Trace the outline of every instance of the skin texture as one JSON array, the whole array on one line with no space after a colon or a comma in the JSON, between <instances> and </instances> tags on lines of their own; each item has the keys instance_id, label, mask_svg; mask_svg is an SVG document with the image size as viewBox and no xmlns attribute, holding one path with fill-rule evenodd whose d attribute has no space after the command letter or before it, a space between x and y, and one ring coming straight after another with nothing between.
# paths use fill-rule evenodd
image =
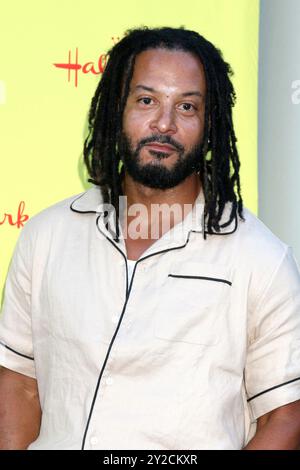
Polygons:
<instances>
[{"instance_id":1,"label":"skin texture","mask_svg":"<svg viewBox=\"0 0 300 470\"><path fill-rule=\"evenodd\" d=\"M139 141L155 134L171 136L177 142L188 152L202 140L204 128L205 96L206 90L205 76L202 65L198 58L186 52L160 49L150 49L139 54L136 60L127 103L124 111L123 130L130 139L135 149ZM150 237L151 225L157 222L151 219L151 204L193 204L200 189L199 177L194 173L175 187L164 190L149 188L135 181L126 172L123 184L124 193L127 197L128 208L133 204L138 203L143 204L148 209L148 217L144 222L149 233L149 238L134 240L127 238L126 246L129 259L138 259L141 255L154 241ZM157 164L172 168L179 157L178 151L166 148L143 146L140 152L140 158L141 164ZM158 160L150 151L154 149L163 150L169 154L168 158ZM134 219L128 215L123 223L128 224ZM163 236L162 223L159 232Z\"/></svg>"},{"instance_id":2,"label":"skin texture","mask_svg":"<svg viewBox=\"0 0 300 470\"><path fill-rule=\"evenodd\" d=\"M136 59L135 66L130 88L130 92L124 112L123 127L124 132L129 135L134 145L143 138L156 133L171 136L189 151L203 137L206 86L203 68L198 58L186 52L160 49L150 49L138 55ZM144 163L156 163L156 159L150 153L146 146L141 151L141 156ZM178 157L178 152L172 150L170 157L161 163L167 166L172 166ZM165 201L168 195L164 195Z\"/></svg>"},{"instance_id":3,"label":"skin texture","mask_svg":"<svg viewBox=\"0 0 300 470\"><path fill-rule=\"evenodd\" d=\"M296 401L280 407L262 416L258 420L256 434L243 450L300 450L300 400Z\"/></svg>"},{"instance_id":4,"label":"skin texture","mask_svg":"<svg viewBox=\"0 0 300 470\"><path fill-rule=\"evenodd\" d=\"M41 411L36 380L22 374L0 367L0 450L7 450L26 449L30 443L38 437L41 419Z\"/></svg>"},{"instance_id":5,"label":"skin texture","mask_svg":"<svg viewBox=\"0 0 300 470\"><path fill-rule=\"evenodd\" d=\"M151 50L141 53L137 58L129 98L125 109L123 125L125 132L135 147L140 140L155 134L169 135L188 151L200 141L203 135L206 84L202 66L198 59L188 53L178 51ZM26 449L30 443L36 439L39 433L41 418L41 411L36 380L21 374L1 368L0 373L0 449ZM300 400L276 409L258 419L256 434L244 450L269 449L298 449L300 444ZM142 203L149 208L152 203L182 204L193 203L200 189L199 177L195 173L173 188L165 190L153 189L136 182L125 172L124 185L124 193L128 198L128 207L135 203ZM158 148L169 154L168 158L158 160L150 151L149 147L143 147L140 152L141 163L163 164L171 169L179 155L174 150ZM126 241L128 259L137 259L155 241L150 238L145 240L131 240L129 237ZM131 217L125 217L124 224L130 223ZM150 225L155 222L150 219Z\"/></svg>"}]
</instances>

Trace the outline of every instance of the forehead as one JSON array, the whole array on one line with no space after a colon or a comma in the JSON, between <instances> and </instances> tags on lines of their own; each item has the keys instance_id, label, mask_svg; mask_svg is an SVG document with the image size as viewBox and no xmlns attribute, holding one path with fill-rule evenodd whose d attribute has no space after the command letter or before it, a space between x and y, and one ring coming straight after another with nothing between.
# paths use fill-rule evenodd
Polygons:
<instances>
[{"instance_id":1,"label":"forehead","mask_svg":"<svg viewBox=\"0 0 300 470\"><path fill-rule=\"evenodd\" d=\"M135 60L134 69L131 84L131 88L139 84L152 87L166 86L186 91L192 87L193 90L205 91L205 77L203 65L197 56L189 52L179 50L157 49L149 49L138 54Z\"/></svg>"}]
</instances>

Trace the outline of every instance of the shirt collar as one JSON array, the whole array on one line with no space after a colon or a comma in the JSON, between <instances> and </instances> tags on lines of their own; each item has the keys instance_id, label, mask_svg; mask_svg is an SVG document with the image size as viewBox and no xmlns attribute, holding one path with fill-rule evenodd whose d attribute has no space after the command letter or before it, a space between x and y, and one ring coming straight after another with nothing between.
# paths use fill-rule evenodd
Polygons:
<instances>
[{"instance_id":1,"label":"shirt collar","mask_svg":"<svg viewBox=\"0 0 300 470\"><path fill-rule=\"evenodd\" d=\"M99 214L104 213L105 207L103 204L103 198L101 190L98 186L92 186L90 189L80 194L71 202L70 209L75 212L85 214L90 213ZM186 234L191 231L198 232L203 232L203 228L204 222L203 218L204 212L204 196L202 188L201 188L191 210L182 221L175 226L172 230L181 230ZM232 233L236 230L237 224L237 216L229 226L222 228L218 234L223 235ZM230 212L230 205L227 204L222 215L221 224L227 220Z\"/></svg>"},{"instance_id":2,"label":"shirt collar","mask_svg":"<svg viewBox=\"0 0 300 470\"><path fill-rule=\"evenodd\" d=\"M103 199L101 191L99 187L93 186L88 190L80 194L71 202L70 209L75 212L82 213L95 213L95 214L103 212L103 208L101 206L103 202Z\"/></svg>"}]
</instances>

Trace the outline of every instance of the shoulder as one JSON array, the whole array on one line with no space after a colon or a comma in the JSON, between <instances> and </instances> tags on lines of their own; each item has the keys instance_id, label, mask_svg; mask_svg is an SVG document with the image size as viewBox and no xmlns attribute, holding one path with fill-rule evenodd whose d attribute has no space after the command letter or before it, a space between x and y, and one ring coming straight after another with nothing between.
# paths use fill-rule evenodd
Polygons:
<instances>
[{"instance_id":1,"label":"shoulder","mask_svg":"<svg viewBox=\"0 0 300 470\"><path fill-rule=\"evenodd\" d=\"M88 215L94 216L98 213L99 207L102 203L102 195L99 187L93 187L85 191L62 200L44 209L30 218L23 228L19 238L19 244L34 244L39 239L45 238L49 239L56 234L62 235L65 232L69 232L72 227L84 227L86 223L90 223Z\"/></svg>"},{"instance_id":2,"label":"shoulder","mask_svg":"<svg viewBox=\"0 0 300 470\"><path fill-rule=\"evenodd\" d=\"M251 265L253 263L257 264L267 263L268 265L273 264L278 264L288 250L289 246L267 227L257 216L252 213L249 209L245 208L244 211L244 215L245 221L240 221L239 225L238 236L243 247L243 254Z\"/></svg>"},{"instance_id":3,"label":"shoulder","mask_svg":"<svg viewBox=\"0 0 300 470\"><path fill-rule=\"evenodd\" d=\"M93 187L83 192L76 194L58 202L44 209L29 219L22 231L32 231L37 230L47 225L48 229L53 225L65 224L71 221L72 219L77 218L77 214L97 214L99 205L102 203L102 197L100 188L92 186Z\"/></svg>"},{"instance_id":4,"label":"shoulder","mask_svg":"<svg viewBox=\"0 0 300 470\"><path fill-rule=\"evenodd\" d=\"M258 218L250 211L246 209L244 212L245 222L240 222L237 235L241 240L238 253L238 262L243 272L246 272L249 277L250 308L258 304L268 291L272 292L272 286L275 286L277 291L283 291L293 285L295 290L299 290L299 273L298 266L293 254L292 248L278 237Z\"/></svg>"}]
</instances>

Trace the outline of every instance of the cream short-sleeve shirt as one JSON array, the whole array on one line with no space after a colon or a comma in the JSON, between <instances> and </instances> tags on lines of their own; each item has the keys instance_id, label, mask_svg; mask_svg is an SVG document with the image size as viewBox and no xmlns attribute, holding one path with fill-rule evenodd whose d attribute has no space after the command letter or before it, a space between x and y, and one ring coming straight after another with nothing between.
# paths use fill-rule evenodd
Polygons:
<instances>
[{"instance_id":1,"label":"cream short-sleeve shirt","mask_svg":"<svg viewBox=\"0 0 300 470\"><path fill-rule=\"evenodd\" d=\"M300 285L298 268L289 248L277 238L249 211L245 209L245 221L225 228L221 234L209 235L204 241L200 217L195 216L194 210L178 225L148 248L134 265L131 279L128 278L128 266L124 241L116 242L99 209L101 203L100 190L94 187L85 193L58 203L32 218L24 227L15 250L7 279L2 315L0 321L0 363L10 369L37 379L42 410L41 434L28 448L37 449L241 449L253 434L257 418L278 407L300 399ZM203 208L200 194L194 207Z\"/></svg>"}]
</instances>

